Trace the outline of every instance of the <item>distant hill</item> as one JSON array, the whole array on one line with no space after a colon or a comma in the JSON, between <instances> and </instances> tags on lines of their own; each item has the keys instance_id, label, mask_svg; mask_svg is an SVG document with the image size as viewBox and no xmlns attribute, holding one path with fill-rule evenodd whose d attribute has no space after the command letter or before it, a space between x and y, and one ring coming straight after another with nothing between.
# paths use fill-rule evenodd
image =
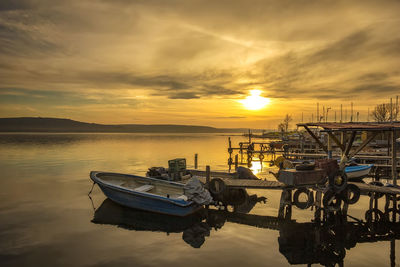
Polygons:
<instances>
[{"instance_id":1,"label":"distant hill","mask_svg":"<svg viewBox=\"0 0 400 267\"><path fill-rule=\"evenodd\" d=\"M109 125L81 122L68 119L52 118L30 117L22 117L20 118L0 118L0 132L108 132L131 133L244 133L248 131L248 128L217 128L205 126L183 125L174 125L164 124L156 125L134 124L129 124Z\"/></svg>"}]
</instances>

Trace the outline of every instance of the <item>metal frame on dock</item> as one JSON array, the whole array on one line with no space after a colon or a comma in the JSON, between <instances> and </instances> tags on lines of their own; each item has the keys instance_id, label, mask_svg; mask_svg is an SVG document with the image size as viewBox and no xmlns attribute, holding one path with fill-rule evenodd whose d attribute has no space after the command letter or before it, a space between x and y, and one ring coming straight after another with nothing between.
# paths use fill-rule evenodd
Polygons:
<instances>
[{"instance_id":1,"label":"metal frame on dock","mask_svg":"<svg viewBox=\"0 0 400 267\"><path fill-rule=\"evenodd\" d=\"M396 221L396 214L398 214L397 203L397 196L400 195L400 189L396 187L398 175L397 170L396 135L400 129L400 122L392 122L388 123L303 123L296 125L304 128L326 154L321 155L332 159L332 141L340 148L340 159L339 170L343 173L346 163L353 157L362 151L376 136L379 132L391 132L391 161L392 176L394 187L385 187L360 183L347 183L357 187L361 194L370 196L370 209L375 209L378 205L378 199L382 196L386 196L385 211L393 213L393 220ZM230 172L223 175L220 173L214 173L210 176L221 178L226 187L234 189L243 188L282 190L281 200L279 210L279 216L284 217L286 213L290 213L292 204L296 203L294 195L298 194L302 190L311 191L312 197L312 205L304 205L307 207L314 206L328 213L333 211L330 206L324 208L321 202L323 193L324 197L329 190L333 190L334 198L338 198L342 189L333 189L331 182L329 184L289 185L277 181L255 180L245 180L235 179ZM371 135L357 147L353 148L353 144L356 138L357 133L362 131L371 132ZM316 127L322 132L326 132L328 136L328 140L327 145L323 144L312 129L312 127ZM232 163L232 152L236 149L242 152L243 146L236 148L232 147L230 137L229 139L229 167ZM254 153L270 153L273 151L257 151L251 146L250 157ZM343 210L346 214L348 207L347 201L343 206ZM251 138L249 134L249 141L240 144L245 144L252 145ZM235 168L238 164L237 154L235 160ZM341 133L339 139L334 133ZM206 182L210 181L209 177ZM329 202L332 201L332 197Z\"/></svg>"},{"instance_id":2,"label":"metal frame on dock","mask_svg":"<svg viewBox=\"0 0 400 267\"><path fill-rule=\"evenodd\" d=\"M341 149L341 155L340 168L344 169L345 165L349 159L353 157L365 148L376 136L380 132L391 132L391 158L392 164L391 164L393 184L397 186L397 180L398 176L397 169L397 152L396 139L397 133L400 129L400 122L388 122L378 123L362 122L356 123L352 122L350 123L301 123L296 125L299 127L303 127L328 155L328 157L332 157L331 139ZM354 150L352 152L351 150L356 136L359 131L371 132L373 134ZM328 146L325 146L313 132L309 127L314 127L323 128L322 132L327 132L328 136ZM337 132L341 133L341 141L333 134ZM347 132L351 133L349 140L347 142Z\"/></svg>"}]
</instances>

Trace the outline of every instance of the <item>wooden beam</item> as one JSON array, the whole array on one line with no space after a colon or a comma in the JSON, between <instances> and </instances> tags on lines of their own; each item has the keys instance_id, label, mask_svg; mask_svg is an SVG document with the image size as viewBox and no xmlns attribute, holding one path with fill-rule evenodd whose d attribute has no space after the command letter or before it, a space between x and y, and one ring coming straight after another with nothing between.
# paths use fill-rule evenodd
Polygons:
<instances>
[{"instance_id":1,"label":"wooden beam","mask_svg":"<svg viewBox=\"0 0 400 267\"><path fill-rule=\"evenodd\" d=\"M353 142L355 138L356 134L357 131L352 131L352 133L350 139L347 144L346 147L345 151L343 151L340 162L339 167L341 171L343 171L348 160L349 160L348 155L352 146Z\"/></svg>"},{"instance_id":2,"label":"wooden beam","mask_svg":"<svg viewBox=\"0 0 400 267\"><path fill-rule=\"evenodd\" d=\"M329 137L335 142L338 147L339 145L339 147L343 152L345 149L345 148L344 144L341 143L332 132L328 132Z\"/></svg>"},{"instance_id":3,"label":"wooden beam","mask_svg":"<svg viewBox=\"0 0 400 267\"><path fill-rule=\"evenodd\" d=\"M375 138L378 133L379 132L375 132L367 139L353 152L349 155L349 159L350 158L354 156L358 153L365 147Z\"/></svg>"},{"instance_id":4,"label":"wooden beam","mask_svg":"<svg viewBox=\"0 0 400 267\"><path fill-rule=\"evenodd\" d=\"M308 127L304 125L304 127L306 130L310 135L318 144L327 154L328 152L327 147L319 140L317 136L315 136L315 135Z\"/></svg>"},{"instance_id":5,"label":"wooden beam","mask_svg":"<svg viewBox=\"0 0 400 267\"><path fill-rule=\"evenodd\" d=\"M352 132L349 142L348 141L347 145L344 155L347 157L350 151L354 141L357 131L352 131Z\"/></svg>"}]
</instances>

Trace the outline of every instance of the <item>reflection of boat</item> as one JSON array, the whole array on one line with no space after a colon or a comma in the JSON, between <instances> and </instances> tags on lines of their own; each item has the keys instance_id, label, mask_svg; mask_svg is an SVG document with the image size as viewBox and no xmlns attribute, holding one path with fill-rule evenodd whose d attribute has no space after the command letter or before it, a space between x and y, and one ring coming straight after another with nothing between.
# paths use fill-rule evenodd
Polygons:
<instances>
[{"instance_id":1,"label":"reflection of boat","mask_svg":"<svg viewBox=\"0 0 400 267\"><path fill-rule=\"evenodd\" d=\"M349 166L345 167L345 172L348 178L356 178L363 177L369 174L370 171L373 166L373 164L369 164L365 165L361 165Z\"/></svg>"},{"instance_id":2,"label":"reflection of boat","mask_svg":"<svg viewBox=\"0 0 400 267\"><path fill-rule=\"evenodd\" d=\"M109 199L105 199L99 208L96 209L92 222L98 224L106 224L115 225L129 230L144 231L157 231L169 233L177 233L182 232L190 227L194 224L202 220L202 215L201 211L184 217L171 216L169 215L150 212L125 207L113 202Z\"/></svg>"},{"instance_id":3,"label":"reflection of boat","mask_svg":"<svg viewBox=\"0 0 400 267\"><path fill-rule=\"evenodd\" d=\"M172 233L183 233L182 239L193 247L198 248L205 242L205 237L210 235L210 229L208 225L202 221L205 215L204 210L200 210L193 214L184 217L180 217L150 212L124 207L117 204L108 199L107 198L95 212L92 222L98 224L103 224L116 225L119 227L130 230L141 231L148 231Z\"/></svg>"},{"instance_id":4,"label":"reflection of boat","mask_svg":"<svg viewBox=\"0 0 400 267\"><path fill-rule=\"evenodd\" d=\"M155 212L172 215L183 216L194 213L202 207L197 204L188 200L183 191L184 184L150 178L124 174L100 172L91 172L90 176L93 181L98 184L105 195L112 200L124 206Z\"/></svg>"}]
</instances>

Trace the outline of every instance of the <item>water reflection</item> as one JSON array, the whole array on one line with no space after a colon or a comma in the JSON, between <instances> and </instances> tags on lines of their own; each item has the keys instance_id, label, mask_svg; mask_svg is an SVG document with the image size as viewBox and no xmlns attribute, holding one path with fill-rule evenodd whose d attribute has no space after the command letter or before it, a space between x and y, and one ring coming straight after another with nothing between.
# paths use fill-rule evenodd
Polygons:
<instances>
[{"instance_id":1,"label":"water reflection","mask_svg":"<svg viewBox=\"0 0 400 267\"><path fill-rule=\"evenodd\" d=\"M320 264L326 266L342 266L347 251L353 248L359 243L370 243L380 241L391 241L390 261L392 266L395 266L394 240L400 239L400 223L393 223L381 220L365 222L352 217L351 221L339 211L328 215L321 221L297 222L291 218L282 219L272 216L263 216L233 211L209 209L204 209L197 213L184 218L146 212L123 207L107 199L94 212L93 223L115 225L129 230L142 231L155 231L169 233L182 233L182 239L193 248L200 248L212 232L222 228L227 222L279 231L278 243L280 252L290 264ZM254 207L255 203L262 201L254 194L248 198L247 207Z\"/></svg>"},{"instance_id":2,"label":"water reflection","mask_svg":"<svg viewBox=\"0 0 400 267\"><path fill-rule=\"evenodd\" d=\"M185 134L185 133L180 134L178 133L165 134L133 133L27 133L23 132L21 133L0 133L0 144L24 146L29 145L39 145L43 146L50 145L66 145L85 142L112 141L126 141L124 142L143 140L169 141L190 140L197 140L210 138L214 135L205 134L189 133Z\"/></svg>"}]
</instances>

